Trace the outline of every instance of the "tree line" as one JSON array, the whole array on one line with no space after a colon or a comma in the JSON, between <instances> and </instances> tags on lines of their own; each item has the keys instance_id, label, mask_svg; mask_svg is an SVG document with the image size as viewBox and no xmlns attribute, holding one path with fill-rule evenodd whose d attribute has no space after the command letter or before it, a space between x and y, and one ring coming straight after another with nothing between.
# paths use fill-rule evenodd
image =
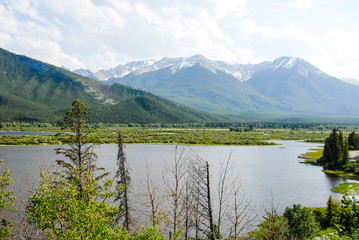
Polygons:
<instances>
[{"instance_id":1,"label":"tree line","mask_svg":"<svg viewBox=\"0 0 359 240\"><path fill-rule=\"evenodd\" d=\"M286 122L276 121L271 122L265 121L239 121L233 120L225 122L212 122L190 123L138 123L134 122L122 123L109 123L98 121L93 121L93 119L87 119L86 126L89 127L99 126L103 128L138 128L161 129L165 128L184 129L190 128L197 129L207 128L210 129L228 129L234 131L238 131L243 130L252 131L255 129L270 129L311 130L322 131L331 130L339 125L330 124L314 123ZM49 129L59 127L62 125L62 121L58 121L49 123L34 121L17 121L5 122L0 122L0 129L15 129L13 130L38 128ZM357 126L348 124L343 124L339 127L348 131L352 131L357 128Z\"/></svg>"},{"instance_id":2,"label":"tree line","mask_svg":"<svg viewBox=\"0 0 359 240\"><path fill-rule=\"evenodd\" d=\"M359 150L359 135L353 131L349 134L347 138L343 136L342 131L338 131L335 127L330 134L325 140L323 155L319 160L318 163L324 166L325 169L336 170L341 170L346 172L350 172L359 175L359 165L358 160L354 160L350 161L349 150Z\"/></svg>"}]
</instances>

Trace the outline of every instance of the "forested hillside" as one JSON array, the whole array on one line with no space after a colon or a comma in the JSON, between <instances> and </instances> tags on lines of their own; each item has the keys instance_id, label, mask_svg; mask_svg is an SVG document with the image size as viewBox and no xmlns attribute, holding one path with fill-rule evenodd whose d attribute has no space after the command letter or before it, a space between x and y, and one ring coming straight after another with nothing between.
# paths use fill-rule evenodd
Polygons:
<instances>
[{"instance_id":1,"label":"forested hillside","mask_svg":"<svg viewBox=\"0 0 359 240\"><path fill-rule=\"evenodd\" d=\"M144 91L138 90L118 84L110 85L101 83L54 66L23 56L17 55L0 48L0 121L26 121L57 122L61 120L64 113L74 99L79 99L87 105L92 110L97 113L88 118L90 122L133 123L155 123L159 122L168 123L201 122L224 121L225 119L217 116L194 110Z\"/></svg>"}]
</instances>

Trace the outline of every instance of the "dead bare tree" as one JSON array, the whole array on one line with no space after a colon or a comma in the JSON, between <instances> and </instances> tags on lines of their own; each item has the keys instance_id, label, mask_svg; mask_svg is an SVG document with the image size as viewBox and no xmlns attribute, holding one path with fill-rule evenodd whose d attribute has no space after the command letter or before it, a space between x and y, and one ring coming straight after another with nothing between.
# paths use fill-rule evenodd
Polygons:
<instances>
[{"instance_id":1,"label":"dead bare tree","mask_svg":"<svg viewBox=\"0 0 359 240\"><path fill-rule=\"evenodd\" d=\"M189 236L189 232L191 223L190 213L191 209L190 192L190 182L188 176L185 184L185 188L184 205L183 203L184 211L184 236L185 240L187 240Z\"/></svg>"},{"instance_id":2,"label":"dead bare tree","mask_svg":"<svg viewBox=\"0 0 359 240\"><path fill-rule=\"evenodd\" d=\"M173 233L174 235L178 231L178 227L183 220L183 215L182 215L184 199L183 199L185 187L185 183L188 165L188 152L186 148L180 149L177 144L174 151L174 159L173 164L170 168L166 168L166 169L163 175L163 180L165 184L168 198L169 202L169 207L171 210L170 218L169 219Z\"/></svg>"},{"instance_id":3,"label":"dead bare tree","mask_svg":"<svg viewBox=\"0 0 359 240\"><path fill-rule=\"evenodd\" d=\"M131 220L129 200L129 195L131 184L131 178L129 172L129 167L127 166L127 162L125 154L123 148L123 137L121 131L118 131L118 145L117 164L118 168L114 177L117 178L117 193L115 197L115 201L119 201L120 210L117 219L119 222L122 218L122 224L129 232L130 228L130 224Z\"/></svg>"},{"instance_id":4,"label":"dead bare tree","mask_svg":"<svg viewBox=\"0 0 359 240\"><path fill-rule=\"evenodd\" d=\"M193 161L192 167L193 175L193 181L194 191L199 191L194 193L198 198L198 212L200 219L199 229L206 234L209 239L215 239L215 235L214 228L215 228L213 218L213 213L211 197L210 176L209 167L209 163L201 158L197 155Z\"/></svg>"},{"instance_id":5,"label":"dead bare tree","mask_svg":"<svg viewBox=\"0 0 359 240\"><path fill-rule=\"evenodd\" d=\"M150 175L150 165L147 164L146 167L146 198L149 201L145 201L145 206L149 208L150 208L150 220L152 225L154 226L159 224L160 222L164 217L160 209L160 202L159 189L157 185L152 182Z\"/></svg>"},{"instance_id":6,"label":"dead bare tree","mask_svg":"<svg viewBox=\"0 0 359 240\"><path fill-rule=\"evenodd\" d=\"M200 202L201 186L200 187L201 182L200 179L202 176L200 169L201 169L201 161L197 161L198 156L195 156L190 162L190 166L189 170L187 183L189 195L188 193L187 204L187 205L191 211L191 213L188 217L188 221L190 221L194 229L194 233L195 239L199 239L200 235L201 228L200 224L201 224Z\"/></svg>"},{"instance_id":7,"label":"dead bare tree","mask_svg":"<svg viewBox=\"0 0 359 240\"><path fill-rule=\"evenodd\" d=\"M231 183L228 181L234 181L230 179L231 175L231 169L233 169L233 165L230 160L231 160L231 154L232 156L231 152L229 156L223 167L223 162L221 165L219 174L218 189L217 188L218 194L218 214L217 229L218 235L221 235L221 229L222 223L227 211L227 205L225 205L230 196L231 188Z\"/></svg>"},{"instance_id":8,"label":"dead bare tree","mask_svg":"<svg viewBox=\"0 0 359 240\"><path fill-rule=\"evenodd\" d=\"M232 190L231 195L232 200L230 210L226 213L227 218L231 224L231 229L234 229L234 234L230 234L230 237L233 237L235 239L239 239L239 236L249 228L253 222L257 218L257 214L255 212L255 208L251 201L245 198L245 194L241 184L238 179L233 182L231 186Z\"/></svg>"}]
</instances>

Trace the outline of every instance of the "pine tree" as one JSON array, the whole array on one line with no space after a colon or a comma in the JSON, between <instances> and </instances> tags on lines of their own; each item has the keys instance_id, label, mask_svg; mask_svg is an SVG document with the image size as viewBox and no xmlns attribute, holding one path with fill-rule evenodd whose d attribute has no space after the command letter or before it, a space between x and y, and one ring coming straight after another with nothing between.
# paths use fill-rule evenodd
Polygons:
<instances>
[{"instance_id":1,"label":"pine tree","mask_svg":"<svg viewBox=\"0 0 359 240\"><path fill-rule=\"evenodd\" d=\"M343 138L343 135L341 131L338 133L336 129L334 128L330 134L329 137L326 138L324 147L323 156L321 160L328 168L337 169L342 169L348 162L349 158L347 141Z\"/></svg>"},{"instance_id":2,"label":"pine tree","mask_svg":"<svg viewBox=\"0 0 359 240\"><path fill-rule=\"evenodd\" d=\"M86 186L92 183L93 179L97 180L101 179L109 174L108 172L103 173L96 177L95 172L99 170L105 170L102 168L98 168L96 165L97 155L93 152L94 146L91 142L93 141L90 134L96 132L96 128L86 128L84 117L89 114L88 109L80 100L76 99L72 104L73 108L67 112L64 118L64 122L61 128L63 130L69 130L74 134L66 134L66 136L62 137L62 142L70 146L67 148L60 148L56 149L56 154L62 154L71 161L69 163L63 160L57 160L58 165L65 169L65 173L63 177L65 177L70 181L78 186L79 191L84 199L89 200L89 194Z\"/></svg>"},{"instance_id":3,"label":"pine tree","mask_svg":"<svg viewBox=\"0 0 359 240\"><path fill-rule=\"evenodd\" d=\"M354 149L355 147L355 131L353 131L349 134L348 139L348 144L350 149Z\"/></svg>"},{"instance_id":4,"label":"pine tree","mask_svg":"<svg viewBox=\"0 0 359 240\"><path fill-rule=\"evenodd\" d=\"M128 230L129 230L131 218L130 219L129 193L131 185L131 178L129 172L129 168L127 165L126 157L123 148L123 137L121 131L118 131L118 145L117 164L118 168L116 172L115 178L119 179L117 182L117 194L114 201L119 201L120 211L117 220L123 219L123 226Z\"/></svg>"},{"instance_id":5,"label":"pine tree","mask_svg":"<svg viewBox=\"0 0 359 240\"><path fill-rule=\"evenodd\" d=\"M324 228L332 227L337 228L340 220L340 207L339 203L334 201L331 196L330 196L327 202L327 205L325 211L325 215L323 227Z\"/></svg>"},{"instance_id":6,"label":"pine tree","mask_svg":"<svg viewBox=\"0 0 359 240\"><path fill-rule=\"evenodd\" d=\"M350 133L348 137L348 146L349 144L348 148L351 150L358 150L359 148L359 135L354 132L356 131L354 131Z\"/></svg>"}]
</instances>

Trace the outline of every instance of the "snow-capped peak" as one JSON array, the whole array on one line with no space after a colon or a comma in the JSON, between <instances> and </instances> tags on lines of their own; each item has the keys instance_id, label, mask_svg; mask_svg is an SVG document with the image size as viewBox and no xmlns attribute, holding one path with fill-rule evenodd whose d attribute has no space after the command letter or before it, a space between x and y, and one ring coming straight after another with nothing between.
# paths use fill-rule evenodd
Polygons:
<instances>
[{"instance_id":1,"label":"snow-capped peak","mask_svg":"<svg viewBox=\"0 0 359 240\"><path fill-rule=\"evenodd\" d=\"M193 66L194 64L188 61L185 61L181 62L172 66L171 67L171 73L174 74L178 71L184 68L188 68Z\"/></svg>"},{"instance_id":2,"label":"snow-capped peak","mask_svg":"<svg viewBox=\"0 0 359 240\"><path fill-rule=\"evenodd\" d=\"M305 63L305 61L299 58L289 57L281 57L271 62L263 62L259 64L227 64L226 62L209 60L202 55L196 55L186 58L182 57L170 58L165 57L157 61L152 60L144 61L130 62L124 65L118 65L117 67L107 70L101 70L96 73L94 73L89 77L100 80L106 80L110 78L121 78L131 73L137 75L162 69L169 68L171 74L174 74L182 69L191 67L195 65L198 65L215 73L221 71L226 73L234 77L240 81L246 81L251 78L254 73L261 69L271 68L274 72L277 69L291 69L295 66L299 66L297 62ZM300 70L307 74L307 67L301 67ZM84 71L76 71L82 75L89 74Z\"/></svg>"},{"instance_id":3,"label":"snow-capped peak","mask_svg":"<svg viewBox=\"0 0 359 240\"><path fill-rule=\"evenodd\" d=\"M197 62L210 61L202 55L198 54L199 55L195 55L187 59L189 62Z\"/></svg>"},{"instance_id":4,"label":"snow-capped peak","mask_svg":"<svg viewBox=\"0 0 359 240\"><path fill-rule=\"evenodd\" d=\"M283 68L289 69L293 67L294 66L298 59L299 58L289 57L282 57L272 62L275 64L274 69Z\"/></svg>"}]
</instances>

